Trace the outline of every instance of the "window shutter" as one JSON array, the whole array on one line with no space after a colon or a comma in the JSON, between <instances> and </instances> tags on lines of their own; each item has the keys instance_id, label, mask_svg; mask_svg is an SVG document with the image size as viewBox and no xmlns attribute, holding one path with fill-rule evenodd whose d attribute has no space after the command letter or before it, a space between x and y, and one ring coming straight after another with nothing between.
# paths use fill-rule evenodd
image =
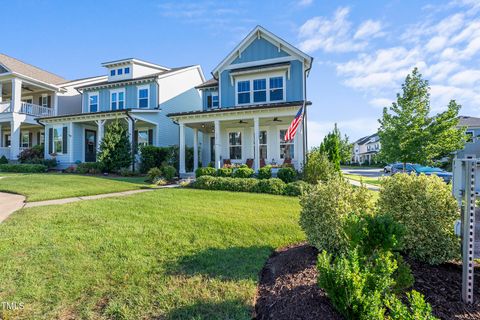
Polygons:
<instances>
[{"instance_id":1,"label":"window shutter","mask_svg":"<svg viewBox=\"0 0 480 320\"><path fill-rule=\"evenodd\" d=\"M40 131L38 131L36 137L37 141L37 145L39 145L41 143L40 138Z\"/></svg>"},{"instance_id":2,"label":"window shutter","mask_svg":"<svg viewBox=\"0 0 480 320\"><path fill-rule=\"evenodd\" d=\"M39 100L38 105L40 105L41 107L42 103L42 96L39 96Z\"/></svg>"},{"instance_id":3,"label":"window shutter","mask_svg":"<svg viewBox=\"0 0 480 320\"><path fill-rule=\"evenodd\" d=\"M50 107L51 107L51 96L49 95L47 99L48 99L47 102L47 106Z\"/></svg>"},{"instance_id":4,"label":"window shutter","mask_svg":"<svg viewBox=\"0 0 480 320\"><path fill-rule=\"evenodd\" d=\"M208 96L207 97L207 108L211 108L212 106L212 96L210 95Z\"/></svg>"},{"instance_id":5,"label":"window shutter","mask_svg":"<svg viewBox=\"0 0 480 320\"><path fill-rule=\"evenodd\" d=\"M153 129L149 129L148 132L148 143L149 145L153 145Z\"/></svg>"},{"instance_id":6,"label":"window shutter","mask_svg":"<svg viewBox=\"0 0 480 320\"><path fill-rule=\"evenodd\" d=\"M48 139L49 142L48 145L49 154L52 154L53 152L53 128L49 128Z\"/></svg>"},{"instance_id":7,"label":"window shutter","mask_svg":"<svg viewBox=\"0 0 480 320\"><path fill-rule=\"evenodd\" d=\"M134 131L133 144L133 151L135 155L137 153L138 145L138 130L136 130Z\"/></svg>"},{"instance_id":8,"label":"window shutter","mask_svg":"<svg viewBox=\"0 0 480 320\"><path fill-rule=\"evenodd\" d=\"M32 132L29 132L29 148L33 147L32 146L32 142L33 136Z\"/></svg>"},{"instance_id":9,"label":"window shutter","mask_svg":"<svg viewBox=\"0 0 480 320\"><path fill-rule=\"evenodd\" d=\"M63 143L63 152L65 155L68 151L67 146L68 148L68 142L67 127L63 127L63 135L62 139Z\"/></svg>"}]
</instances>

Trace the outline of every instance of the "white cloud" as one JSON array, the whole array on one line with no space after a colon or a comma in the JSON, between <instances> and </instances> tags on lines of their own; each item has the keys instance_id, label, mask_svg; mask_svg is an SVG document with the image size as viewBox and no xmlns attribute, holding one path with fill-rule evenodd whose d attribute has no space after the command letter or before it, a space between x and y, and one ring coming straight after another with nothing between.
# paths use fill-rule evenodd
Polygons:
<instances>
[{"instance_id":1,"label":"white cloud","mask_svg":"<svg viewBox=\"0 0 480 320\"><path fill-rule=\"evenodd\" d=\"M375 98L373 99L372 99L368 102L374 107L383 109L385 107L390 107L393 101L391 100L393 99L385 98Z\"/></svg>"},{"instance_id":2,"label":"white cloud","mask_svg":"<svg viewBox=\"0 0 480 320\"><path fill-rule=\"evenodd\" d=\"M311 5L312 3L313 5L313 0L298 0L298 5L302 7L306 7Z\"/></svg>"},{"instance_id":3,"label":"white cloud","mask_svg":"<svg viewBox=\"0 0 480 320\"><path fill-rule=\"evenodd\" d=\"M354 39L362 39L372 37L379 37L385 35L382 31L382 25L380 21L368 20L361 24L354 35Z\"/></svg>"},{"instance_id":4,"label":"white cloud","mask_svg":"<svg viewBox=\"0 0 480 320\"><path fill-rule=\"evenodd\" d=\"M472 86L476 83L480 81L480 70L466 70L459 72L452 76L449 81L450 84L456 86Z\"/></svg>"}]
</instances>

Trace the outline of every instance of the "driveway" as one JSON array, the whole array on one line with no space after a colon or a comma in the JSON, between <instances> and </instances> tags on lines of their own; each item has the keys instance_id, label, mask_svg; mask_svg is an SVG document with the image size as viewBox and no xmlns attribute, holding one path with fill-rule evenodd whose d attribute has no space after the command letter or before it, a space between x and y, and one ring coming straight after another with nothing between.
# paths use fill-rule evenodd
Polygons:
<instances>
[{"instance_id":1,"label":"driveway","mask_svg":"<svg viewBox=\"0 0 480 320\"><path fill-rule=\"evenodd\" d=\"M384 173L383 169L377 168L350 168L348 169L342 169L342 172L347 174L351 174L358 175L366 177L374 177L372 178L381 177L387 175L389 175Z\"/></svg>"}]
</instances>

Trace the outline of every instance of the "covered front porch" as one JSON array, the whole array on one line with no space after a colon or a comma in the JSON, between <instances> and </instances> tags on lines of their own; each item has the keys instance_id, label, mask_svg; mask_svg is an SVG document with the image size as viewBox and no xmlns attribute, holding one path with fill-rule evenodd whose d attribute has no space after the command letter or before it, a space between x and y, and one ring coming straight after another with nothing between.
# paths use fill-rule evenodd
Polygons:
<instances>
[{"instance_id":1,"label":"covered front porch","mask_svg":"<svg viewBox=\"0 0 480 320\"><path fill-rule=\"evenodd\" d=\"M0 157L4 156L9 160L15 161L18 159L18 155L24 150L34 146L44 144L45 139L43 127L37 124L21 123L19 128L15 128L13 121L11 122L0 122Z\"/></svg>"},{"instance_id":2,"label":"covered front porch","mask_svg":"<svg viewBox=\"0 0 480 320\"><path fill-rule=\"evenodd\" d=\"M280 166L286 163L292 164L297 170L301 170L304 159L304 131L302 125L298 130L294 139L288 142L284 139L286 131L301 105L290 105L274 108L242 108L220 109L209 111L172 114L168 115L179 124L180 134L180 157L179 171L181 175L187 175L185 163L185 128L192 128L194 133L193 145L194 149L194 172L197 168L199 162L203 166L213 165L216 169L228 165L246 164L256 170L266 165Z\"/></svg>"}]
</instances>

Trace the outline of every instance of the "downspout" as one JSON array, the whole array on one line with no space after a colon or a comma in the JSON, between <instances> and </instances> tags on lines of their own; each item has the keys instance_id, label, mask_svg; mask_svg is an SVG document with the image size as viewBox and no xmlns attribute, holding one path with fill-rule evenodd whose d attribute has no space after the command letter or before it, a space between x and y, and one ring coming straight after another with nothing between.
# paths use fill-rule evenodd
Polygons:
<instances>
[{"instance_id":1,"label":"downspout","mask_svg":"<svg viewBox=\"0 0 480 320\"><path fill-rule=\"evenodd\" d=\"M132 151L132 170L134 173L135 169L135 140L133 135L132 138L132 143L131 147ZM135 135L135 122L133 117L129 114L129 110L127 108L126 113L127 117L129 118L132 123L132 134Z\"/></svg>"}]
</instances>

